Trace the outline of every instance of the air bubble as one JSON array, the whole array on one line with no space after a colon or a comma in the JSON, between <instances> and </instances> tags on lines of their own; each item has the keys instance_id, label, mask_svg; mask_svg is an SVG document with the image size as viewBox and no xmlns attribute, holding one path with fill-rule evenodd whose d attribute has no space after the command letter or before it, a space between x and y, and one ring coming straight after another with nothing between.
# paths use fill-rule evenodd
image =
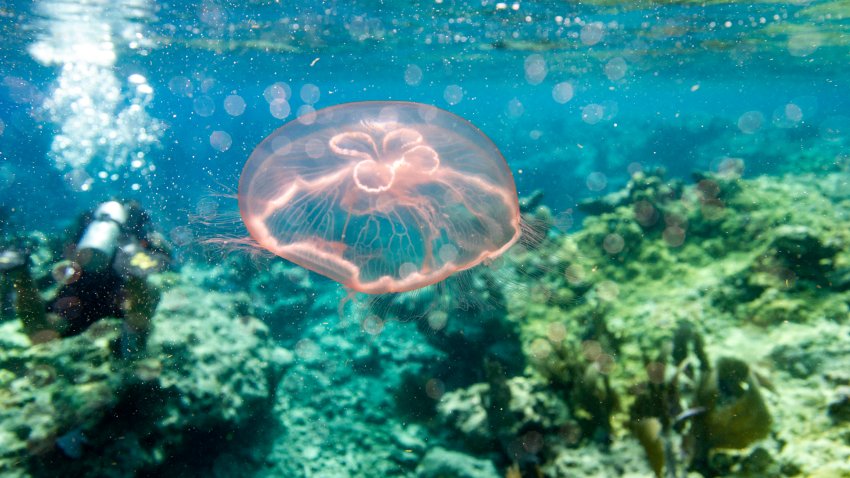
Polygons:
<instances>
[{"instance_id":1,"label":"air bubble","mask_svg":"<svg viewBox=\"0 0 850 478\"><path fill-rule=\"evenodd\" d=\"M411 86L415 86L419 84L423 77L423 72L421 68L416 65L408 65L405 71L404 78L405 83Z\"/></svg>"},{"instance_id":2,"label":"air bubble","mask_svg":"<svg viewBox=\"0 0 850 478\"><path fill-rule=\"evenodd\" d=\"M455 105L459 103L463 100L464 94L463 89L458 85L450 85L445 88L443 96L446 102L451 105Z\"/></svg>"},{"instance_id":3,"label":"air bubble","mask_svg":"<svg viewBox=\"0 0 850 478\"><path fill-rule=\"evenodd\" d=\"M224 131L216 130L211 134L210 139L210 145L215 149L221 152L227 151L231 147L232 143L232 139L229 133Z\"/></svg>"},{"instance_id":4,"label":"air bubble","mask_svg":"<svg viewBox=\"0 0 850 478\"><path fill-rule=\"evenodd\" d=\"M566 103L572 99L574 94L574 89L571 83L567 82L562 82L557 84L553 87L552 94L553 99L558 103L562 104Z\"/></svg>"},{"instance_id":5,"label":"air bubble","mask_svg":"<svg viewBox=\"0 0 850 478\"><path fill-rule=\"evenodd\" d=\"M241 96L233 94L226 97L224 101L224 109L229 115L234 117L239 116L243 114L246 108L246 104L244 100Z\"/></svg>"},{"instance_id":6,"label":"air bubble","mask_svg":"<svg viewBox=\"0 0 850 478\"><path fill-rule=\"evenodd\" d=\"M286 100L282 98L278 98L270 102L269 107L269 111L272 116L278 119L283 119L287 117L291 113L291 109L289 104Z\"/></svg>"}]
</instances>

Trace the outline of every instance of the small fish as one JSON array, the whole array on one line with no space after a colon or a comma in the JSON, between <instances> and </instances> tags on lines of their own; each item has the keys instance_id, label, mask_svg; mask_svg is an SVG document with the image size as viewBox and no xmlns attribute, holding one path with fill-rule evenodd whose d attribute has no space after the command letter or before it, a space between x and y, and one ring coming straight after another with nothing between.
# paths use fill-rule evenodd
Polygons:
<instances>
[{"instance_id":1,"label":"small fish","mask_svg":"<svg viewBox=\"0 0 850 478\"><path fill-rule=\"evenodd\" d=\"M704 407L693 407L695 408L690 408L683 411L676 416L673 423L678 423L684 420L688 419L706 412L707 409Z\"/></svg>"}]
</instances>

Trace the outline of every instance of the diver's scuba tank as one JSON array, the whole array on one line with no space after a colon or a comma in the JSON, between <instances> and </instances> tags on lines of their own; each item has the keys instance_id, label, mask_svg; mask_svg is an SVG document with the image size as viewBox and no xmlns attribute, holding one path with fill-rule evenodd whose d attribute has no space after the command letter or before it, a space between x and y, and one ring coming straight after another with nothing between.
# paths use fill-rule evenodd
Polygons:
<instances>
[{"instance_id":1,"label":"diver's scuba tank","mask_svg":"<svg viewBox=\"0 0 850 478\"><path fill-rule=\"evenodd\" d=\"M103 202L95 211L92 222L87 226L76 246L76 262L80 264L83 270L94 272L103 270L109 266L119 245L119 239L122 227L127 223L128 213L124 205L116 201Z\"/></svg>"}]
</instances>

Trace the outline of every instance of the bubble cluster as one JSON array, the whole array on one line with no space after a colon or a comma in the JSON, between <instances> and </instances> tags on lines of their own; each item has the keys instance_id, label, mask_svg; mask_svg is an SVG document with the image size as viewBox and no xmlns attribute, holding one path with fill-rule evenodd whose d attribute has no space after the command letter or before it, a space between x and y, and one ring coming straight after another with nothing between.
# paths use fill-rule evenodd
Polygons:
<instances>
[{"instance_id":1,"label":"bubble cluster","mask_svg":"<svg viewBox=\"0 0 850 478\"><path fill-rule=\"evenodd\" d=\"M131 20L146 11L147 3L141 2L138 11L124 12L122 6L103 3L62 4L46 1L37 4L38 12L48 19L47 26L29 50L34 59L46 66L60 66L59 76L50 95L44 99L42 106L49 120L57 126L57 133L53 138L48 156L72 188L81 191L89 191L98 179L106 182L127 181L135 191L148 182L156 167L146 155L158 145L165 126L147 112L147 108L153 98L153 89L141 73L132 73L123 82L115 75L116 41L132 38L131 49L146 44L141 23ZM184 81L172 79L168 86L174 89L185 87ZM104 22L105 18L117 20Z\"/></svg>"},{"instance_id":2,"label":"bubble cluster","mask_svg":"<svg viewBox=\"0 0 850 478\"><path fill-rule=\"evenodd\" d=\"M538 54L532 54L525 59L524 66L525 78L528 83L532 85L536 85L542 83L546 76L547 76L548 70L546 62L542 55Z\"/></svg>"},{"instance_id":3,"label":"bubble cluster","mask_svg":"<svg viewBox=\"0 0 850 478\"><path fill-rule=\"evenodd\" d=\"M146 108L153 98L152 90L144 78L137 75L130 84L135 83L135 88L124 90L111 70L100 66L78 63L70 63L63 66L55 89L43 105L51 121L58 125L60 131L54 136L48 155L58 170L65 172L70 185L77 190L88 191L96 178L113 181L134 179L146 183L149 174L155 171L155 166L146 155L157 146L165 126L147 113Z\"/></svg>"},{"instance_id":4,"label":"bubble cluster","mask_svg":"<svg viewBox=\"0 0 850 478\"><path fill-rule=\"evenodd\" d=\"M277 82L268 86L264 91L263 96L269 105L269 111L272 116L278 119L284 119L291 114L291 108L288 101L291 96L291 88L285 83Z\"/></svg>"}]
</instances>

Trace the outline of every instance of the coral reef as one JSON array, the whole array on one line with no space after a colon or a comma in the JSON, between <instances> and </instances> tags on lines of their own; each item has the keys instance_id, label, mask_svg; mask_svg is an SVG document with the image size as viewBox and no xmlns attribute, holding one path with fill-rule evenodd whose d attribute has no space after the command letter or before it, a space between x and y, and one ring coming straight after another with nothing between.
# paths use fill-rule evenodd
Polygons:
<instances>
[{"instance_id":1,"label":"coral reef","mask_svg":"<svg viewBox=\"0 0 850 478\"><path fill-rule=\"evenodd\" d=\"M300 476L412 476L417 465L430 446L429 433L421 424L411 422L411 416L427 416L442 392L441 376L434 371L445 356L421 338L415 323L391 321L385 323L368 314L359 321L338 317L335 310L332 315L312 317L305 325L304 333L293 348L294 362L282 379L274 410L279 424L279 431L271 442L269 453L263 460L267 464L256 471L257 477Z\"/></svg>"},{"instance_id":2,"label":"coral reef","mask_svg":"<svg viewBox=\"0 0 850 478\"><path fill-rule=\"evenodd\" d=\"M102 319L80 335L31 346L17 321L3 321L0 354L0 471L5 476L134 476L142 471L167 476L189 463L201 468L212 466L194 455L198 447L205 447L214 459L217 451L226 449L228 438L240 434L248 425L256 426L269 411L280 376L291 361L291 354L271 342L267 327L254 318L240 314L246 297L211 293L174 278L155 315L146 351L137 358L124 358L119 351L123 338L120 320Z\"/></svg>"},{"instance_id":3,"label":"coral reef","mask_svg":"<svg viewBox=\"0 0 850 478\"><path fill-rule=\"evenodd\" d=\"M416 470L417 478L442 478L446 477L459 478L495 478L500 476L491 462L486 460L476 459L464 454L437 447L429 451L422 460Z\"/></svg>"},{"instance_id":4,"label":"coral reef","mask_svg":"<svg viewBox=\"0 0 850 478\"><path fill-rule=\"evenodd\" d=\"M517 321L532 374L545 380L551 393L561 397L579 425L575 442L580 447L623 447L633 435L645 450L642 466L661 477L668 467L708 476L777 476L798 473L834 473L843 467L836 458L847 446L842 438L841 398L832 388L846 385L845 358L838 355L848 331L848 297L844 280L847 268L847 203L840 186L848 179L842 175L741 179L742 163L730 160L717 174L695 174L693 185L664 179L661 171L636 174L621 192L581 203L588 214L582 229L566 237L551 237L536 250L513 250L511 267L535 274L506 291L510 320ZM561 451L540 456L546 476L558 476ZM820 415L800 403L822 402ZM597 385L582 389L588 369ZM812 425L804 430L798 425L802 413ZM750 422L720 418L745 414ZM625 469L611 470L610 476L626 474ZM595 408L581 402L589 396ZM731 377L720 381L717 372ZM600 432L610 438L599 442Z\"/></svg>"},{"instance_id":5,"label":"coral reef","mask_svg":"<svg viewBox=\"0 0 850 478\"><path fill-rule=\"evenodd\" d=\"M567 433L576 426L565 401L549 393L545 383L524 377L515 377L504 382L505 390L501 403L494 383L481 383L446 393L438 403L438 415L441 421L456 430L463 437L465 448L481 452L502 447L505 454L513 461L519 461L530 449L534 455L543 445L542 440L545 434Z\"/></svg>"},{"instance_id":6,"label":"coral reef","mask_svg":"<svg viewBox=\"0 0 850 478\"><path fill-rule=\"evenodd\" d=\"M850 376L850 251L847 175L741 178L742 162L728 159L718 173L697 173L690 183L665 179L661 170L635 174L621 191L581 203L586 216L582 229L565 235L539 193L522 201L533 239L511 249L504 259L462 275L455 283L391 298L345 300L344 291L285 263L229 259L214 266L187 264L178 275L167 275L144 355L121 359L121 322L104 319L79 336L30 346L17 319L0 322L0 468L8 476L45 476L58 469L70 476L180 476L208 472L211 476L458 477L664 476L723 477L849 476Z\"/></svg>"}]
</instances>

